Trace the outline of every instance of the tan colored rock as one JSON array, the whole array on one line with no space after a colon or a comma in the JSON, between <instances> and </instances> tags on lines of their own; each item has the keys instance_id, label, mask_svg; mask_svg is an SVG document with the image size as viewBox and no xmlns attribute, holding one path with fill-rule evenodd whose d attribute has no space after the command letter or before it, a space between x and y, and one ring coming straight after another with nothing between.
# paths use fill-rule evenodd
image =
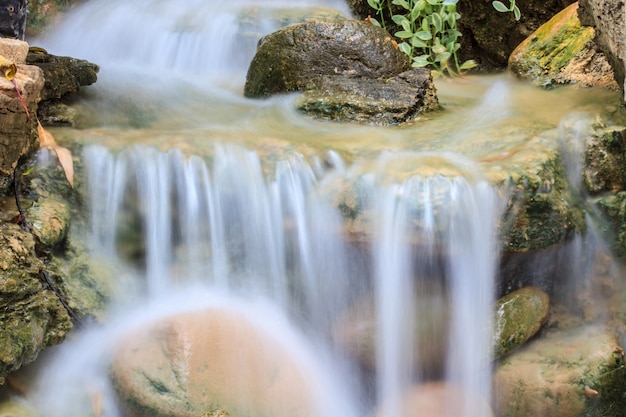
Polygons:
<instances>
[{"instance_id":1,"label":"tan colored rock","mask_svg":"<svg viewBox=\"0 0 626 417\"><path fill-rule=\"evenodd\" d=\"M460 387L450 383L437 382L414 386L401 399L399 405L399 417L406 417L494 417L490 406L485 399L478 394L469 392ZM392 406L388 404L383 406L376 412L376 417L387 417L394 414L388 410Z\"/></svg>"},{"instance_id":2,"label":"tan colored rock","mask_svg":"<svg viewBox=\"0 0 626 417\"><path fill-rule=\"evenodd\" d=\"M0 189L4 186L3 181L10 179L20 157L27 155L38 149L39 145L35 118L39 96L44 84L43 73L41 69L34 66L19 64L17 68L17 72L13 80L19 89L21 97L17 93L14 83L0 75L0 150ZM24 105L29 110L27 115Z\"/></svg>"},{"instance_id":3,"label":"tan colored rock","mask_svg":"<svg viewBox=\"0 0 626 417\"><path fill-rule=\"evenodd\" d=\"M20 64L25 64L27 55L29 50L29 45L25 42L20 40L7 38L0 38L0 55L6 58L10 61L17 65Z\"/></svg>"},{"instance_id":4,"label":"tan colored rock","mask_svg":"<svg viewBox=\"0 0 626 417\"><path fill-rule=\"evenodd\" d=\"M494 374L494 406L496 414L509 417L550 416L573 417L587 415L623 415L623 392L626 381L625 376L623 353L613 333L598 327L586 327L565 331L556 331L527 345L523 348L511 354L498 365ZM608 409L613 408L620 403L618 414L608 413ZM593 414L587 414L590 410L595 410ZM599 395L592 395L596 390Z\"/></svg>"},{"instance_id":5,"label":"tan colored rock","mask_svg":"<svg viewBox=\"0 0 626 417\"><path fill-rule=\"evenodd\" d=\"M594 28L582 26L578 18L578 3L574 3L558 14L539 28L523 42L515 48L509 59L509 67L511 71L520 77L530 79L542 87L576 83L583 86L598 86L617 90L618 86L615 80L613 70L603 53L597 51L594 41L595 33Z\"/></svg>"},{"instance_id":6,"label":"tan colored rock","mask_svg":"<svg viewBox=\"0 0 626 417\"><path fill-rule=\"evenodd\" d=\"M286 347L251 322L249 318L235 311L214 308L171 316L133 332L120 345L112 360L111 375L120 401L132 417L197 417L206 413L225 412L232 417L313 417L319 415L318 404L314 397L310 371Z\"/></svg>"}]
</instances>

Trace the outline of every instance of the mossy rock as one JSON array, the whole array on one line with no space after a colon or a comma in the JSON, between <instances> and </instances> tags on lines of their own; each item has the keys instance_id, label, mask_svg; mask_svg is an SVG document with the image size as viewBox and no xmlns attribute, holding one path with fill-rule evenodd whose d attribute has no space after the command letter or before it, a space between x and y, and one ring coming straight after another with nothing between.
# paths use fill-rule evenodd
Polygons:
<instances>
[{"instance_id":1,"label":"mossy rock","mask_svg":"<svg viewBox=\"0 0 626 417\"><path fill-rule=\"evenodd\" d=\"M578 82L586 86L595 85L617 88L610 66L602 54L596 54L594 40L595 32L592 27L586 27L581 25L577 15L578 4L574 3L558 14L538 29L512 52L509 59L509 69L518 76L531 79L538 85L545 87Z\"/></svg>"},{"instance_id":2,"label":"mossy rock","mask_svg":"<svg viewBox=\"0 0 626 417\"><path fill-rule=\"evenodd\" d=\"M550 301L548 295L537 287L525 287L508 294L497 301L495 306L493 359L497 359L521 346L537 333L546 322L550 311Z\"/></svg>"}]
</instances>

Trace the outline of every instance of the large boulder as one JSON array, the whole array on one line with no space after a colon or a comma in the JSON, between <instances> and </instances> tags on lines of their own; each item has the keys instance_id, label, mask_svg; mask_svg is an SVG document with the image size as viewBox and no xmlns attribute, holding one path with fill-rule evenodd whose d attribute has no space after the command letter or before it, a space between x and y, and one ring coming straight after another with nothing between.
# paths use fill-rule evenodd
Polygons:
<instances>
[{"instance_id":1,"label":"large boulder","mask_svg":"<svg viewBox=\"0 0 626 417\"><path fill-rule=\"evenodd\" d=\"M423 113L440 109L430 71L423 69L411 70L407 56L401 52L387 32L380 28L362 21L317 21L294 25L282 29L261 39L257 52L248 71L244 92L247 97L262 97L274 94L305 91L295 103L299 110L311 116L324 119L386 125L397 124L414 121Z\"/></svg>"},{"instance_id":2,"label":"large boulder","mask_svg":"<svg viewBox=\"0 0 626 417\"><path fill-rule=\"evenodd\" d=\"M598 51L594 42L595 33L593 28L581 26L577 12L579 3L574 3L559 13L538 29L515 49L509 59L509 67L511 71L521 78L528 78L540 86L547 87L558 85L576 83L584 87L595 86L617 89L612 69L604 55Z\"/></svg>"},{"instance_id":3,"label":"large boulder","mask_svg":"<svg viewBox=\"0 0 626 417\"><path fill-rule=\"evenodd\" d=\"M197 417L206 413L213 415L225 413L233 417L307 417L319 415L321 403L315 399L312 374L303 361L270 333L253 322L250 317L235 310L220 308L210 308L171 316L136 330L120 343L111 364L111 376L120 402L131 417Z\"/></svg>"},{"instance_id":4,"label":"large boulder","mask_svg":"<svg viewBox=\"0 0 626 417\"><path fill-rule=\"evenodd\" d=\"M248 70L244 92L247 97L262 97L274 94L307 90L309 84L323 76L338 76L375 78L389 78L410 69L408 58L394 46L392 38L382 29L360 21L317 21L288 26L261 39L257 51Z\"/></svg>"},{"instance_id":5,"label":"large boulder","mask_svg":"<svg viewBox=\"0 0 626 417\"><path fill-rule=\"evenodd\" d=\"M596 33L596 41L599 47L607 57L615 72L615 78L624 93L624 83L626 75L626 39L624 35L624 23L626 16L626 6L623 1L607 0L580 0L578 13L582 24L595 27Z\"/></svg>"}]
</instances>

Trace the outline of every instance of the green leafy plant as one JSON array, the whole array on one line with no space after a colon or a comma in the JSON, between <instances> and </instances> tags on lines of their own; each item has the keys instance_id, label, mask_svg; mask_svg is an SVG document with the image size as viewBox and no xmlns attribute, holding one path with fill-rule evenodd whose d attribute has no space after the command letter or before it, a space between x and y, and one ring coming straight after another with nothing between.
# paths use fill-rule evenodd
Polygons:
<instances>
[{"instance_id":1,"label":"green leafy plant","mask_svg":"<svg viewBox=\"0 0 626 417\"><path fill-rule=\"evenodd\" d=\"M510 5L507 7L505 4L498 0L494 0L492 3L493 7L499 12L505 13L509 12L513 13L516 21L519 21L521 17L521 13L520 10L516 4L516 0L509 0Z\"/></svg>"},{"instance_id":2,"label":"green leafy plant","mask_svg":"<svg viewBox=\"0 0 626 417\"><path fill-rule=\"evenodd\" d=\"M460 48L459 38L463 35L457 30L457 22L461 16L456 10L456 5L459 0L368 0L368 4L375 10L382 23L370 18L371 22L385 28L384 7L387 6L393 22L401 29L393 34L402 42L398 44L399 49L409 57L413 67L425 67L430 66L442 75L446 73L450 75L458 74L477 65L472 59L460 64L457 57L457 52ZM391 5L398 6L405 13L393 15Z\"/></svg>"}]
</instances>

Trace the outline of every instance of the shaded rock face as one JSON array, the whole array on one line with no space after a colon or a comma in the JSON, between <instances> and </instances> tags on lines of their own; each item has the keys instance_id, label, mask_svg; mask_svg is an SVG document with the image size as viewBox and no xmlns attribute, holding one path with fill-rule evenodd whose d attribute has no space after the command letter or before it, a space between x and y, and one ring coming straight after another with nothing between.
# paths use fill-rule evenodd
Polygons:
<instances>
[{"instance_id":1,"label":"shaded rock face","mask_svg":"<svg viewBox=\"0 0 626 417\"><path fill-rule=\"evenodd\" d=\"M235 311L215 308L175 315L136 331L120 344L112 362L111 375L119 398L131 417L179 416L196 417L206 413L231 416L304 417L319 415L319 404L315 404L310 376L301 362L273 337L253 324L249 318Z\"/></svg>"},{"instance_id":2,"label":"shaded rock face","mask_svg":"<svg viewBox=\"0 0 626 417\"><path fill-rule=\"evenodd\" d=\"M516 351L505 359L497 366L494 376L494 407L497 415L520 417L544 415L555 415L569 417L586 415L603 416L623 416L623 394L626 375L622 351L613 332L602 328L585 327L581 329L554 332L527 345L524 349Z\"/></svg>"},{"instance_id":3,"label":"shaded rock face","mask_svg":"<svg viewBox=\"0 0 626 417\"><path fill-rule=\"evenodd\" d=\"M395 47L389 34L383 30L367 23L358 21L322 21L291 25L261 39L255 56L252 61L247 74L244 94L248 97L261 97L274 94L307 90L309 83L323 76L339 76L375 78L388 78L410 69L408 58Z\"/></svg>"},{"instance_id":4,"label":"shaded rock face","mask_svg":"<svg viewBox=\"0 0 626 417\"><path fill-rule=\"evenodd\" d=\"M597 51L593 40L595 35L593 28L581 26L577 13L578 4L574 3L545 23L515 49L509 59L509 69L519 77L531 79L537 84L543 87L550 87L555 85L576 83L585 87L598 86L617 90L617 85L614 79L613 70L603 54Z\"/></svg>"},{"instance_id":5,"label":"shaded rock face","mask_svg":"<svg viewBox=\"0 0 626 417\"><path fill-rule=\"evenodd\" d=\"M595 27L596 33L596 41L599 47L607 57L615 73L615 78L624 93L624 83L626 75L626 39L624 35L624 23L626 15L626 3L622 0L580 0L578 13L582 24Z\"/></svg>"}]
</instances>

